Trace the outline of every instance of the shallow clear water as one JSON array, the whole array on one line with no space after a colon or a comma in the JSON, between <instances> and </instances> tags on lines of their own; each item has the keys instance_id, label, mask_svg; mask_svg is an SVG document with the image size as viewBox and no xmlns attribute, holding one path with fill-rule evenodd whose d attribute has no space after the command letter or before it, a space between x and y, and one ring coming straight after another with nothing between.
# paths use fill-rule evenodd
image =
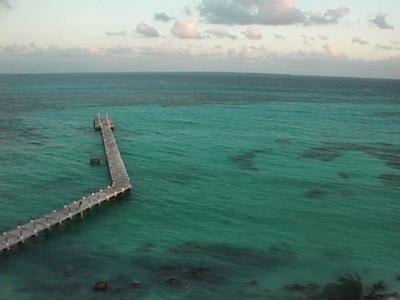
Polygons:
<instances>
[{"instance_id":1,"label":"shallow clear water","mask_svg":"<svg viewBox=\"0 0 400 300\"><path fill-rule=\"evenodd\" d=\"M0 256L0 299L65 299L66 295L75 299L225 299L290 299L295 295L284 286L295 283L325 284L346 273L361 275L366 284L380 279L385 280L390 290L400 290L400 258L399 220L400 204L400 81L259 75L211 74L80 74L58 75L0 75L0 232L59 207L107 184L109 180L105 166L91 167L88 162L91 155L104 157L100 134L91 127L97 113L110 113L116 124L116 138L135 188L130 196L94 211L83 221L77 220L7 256ZM111 288L104 294L95 293L92 286L99 280L107 280ZM170 285L165 280L175 277L181 284ZM141 288L133 288L132 281L141 281Z\"/></svg>"}]
</instances>

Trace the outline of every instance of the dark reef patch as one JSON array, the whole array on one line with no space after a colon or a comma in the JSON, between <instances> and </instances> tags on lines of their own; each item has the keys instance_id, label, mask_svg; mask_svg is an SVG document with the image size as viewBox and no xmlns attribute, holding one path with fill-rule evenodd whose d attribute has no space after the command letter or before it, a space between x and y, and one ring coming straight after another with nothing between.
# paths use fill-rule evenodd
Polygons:
<instances>
[{"instance_id":1,"label":"dark reef patch","mask_svg":"<svg viewBox=\"0 0 400 300\"><path fill-rule=\"evenodd\" d=\"M251 171L256 171L258 170L254 163L254 160L257 155L267 153L263 150L258 150L253 150L245 153L238 156L236 156L231 159L233 163L237 164L241 169Z\"/></svg>"},{"instance_id":2,"label":"dark reef patch","mask_svg":"<svg viewBox=\"0 0 400 300\"><path fill-rule=\"evenodd\" d=\"M314 299L312 298L320 294L322 290L322 286L315 284L302 284L294 283L296 284L291 284L284 287L284 289L292 293L297 293L301 294L305 296L309 299Z\"/></svg>"},{"instance_id":3,"label":"dark reef patch","mask_svg":"<svg viewBox=\"0 0 400 300\"><path fill-rule=\"evenodd\" d=\"M373 114L374 116L378 117L391 118L396 117L400 117L400 112L377 112Z\"/></svg>"},{"instance_id":4,"label":"dark reef patch","mask_svg":"<svg viewBox=\"0 0 400 300\"><path fill-rule=\"evenodd\" d=\"M346 172L341 171L343 172L338 172L338 176L343 179L348 180L350 178L350 174Z\"/></svg>"},{"instance_id":5,"label":"dark reef patch","mask_svg":"<svg viewBox=\"0 0 400 300\"><path fill-rule=\"evenodd\" d=\"M379 176L379 178L384 185L390 187L400 187L400 175L394 174L383 174Z\"/></svg>"},{"instance_id":6,"label":"dark reef patch","mask_svg":"<svg viewBox=\"0 0 400 300\"><path fill-rule=\"evenodd\" d=\"M224 269L219 266L213 265L209 262L200 261L195 259L189 259L170 256L165 256L162 252L158 254L164 258L160 259L157 256L142 256L136 257L133 261L133 267L139 269L141 274L144 274L142 278L138 278L144 282L149 282L149 285L168 286L178 288L188 286L206 286L209 288L216 288L221 286L225 281L225 274Z\"/></svg>"},{"instance_id":7,"label":"dark reef patch","mask_svg":"<svg viewBox=\"0 0 400 300\"><path fill-rule=\"evenodd\" d=\"M386 143L368 144L346 143L338 143L326 142L323 147L317 147L308 149L303 152L302 157L305 158L318 160L325 161L332 161L344 154L344 152L351 151L355 151L362 152L373 157L383 160L386 164L388 166L395 169L400 169L400 146Z\"/></svg>"},{"instance_id":8,"label":"dark reef patch","mask_svg":"<svg viewBox=\"0 0 400 300\"><path fill-rule=\"evenodd\" d=\"M305 194L306 199L307 198L312 199L321 199L329 195L329 192L325 191L326 190L317 189L313 189L309 191Z\"/></svg>"},{"instance_id":9,"label":"dark reef patch","mask_svg":"<svg viewBox=\"0 0 400 300\"><path fill-rule=\"evenodd\" d=\"M309 149L303 152L302 157L304 158L317 160L326 161L332 161L341 156L342 154L338 149L331 147L326 146L328 147L318 147Z\"/></svg>"},{"instance_id":10,"label":"dark reef patch","mask_svg":"<svg viewBox=\"0 0 400 300\"><path fill-rule=\"evenodd\" d=\"M206 259L212 261L217 261L239 265L246 266L266 268L281 267L291 264L296 258L296 254L292 248L287 245L280 245L271 247L265 251L261 250L243 247L238 247L224 243L215 243L203 244L191 241L183 244L177 247L170 249L170 252L183 257L194 257Z\"/></svg>"},{"instance_id":11,"label":"dark reef patch","mask_svg":"<svg viewBox=\"0 0 400 300\"><path fill-rule=\"evenodd\" d=\"M274 142L281 144L289 144L292 142L288 139L284 138L277 138L279 139L275 139Z\"/></svg>"},{"instance_id":12,"label":"dark reef patch","mask_svg":"<svg viewBox=\"0 0 400 300\"><path fill-rule=\"evenodd\" d=\"M386 284L382 281L378 281L368 286L364 285L361 278L358 274L353 275L347 274L339 277L336 281L325 284L327 285L322 286L315 284L299 284L297 283L285 286L284 289L290 293L298 295L293 299L314 300L378 300L399 299L399 293L386 293Z\"/></svg>"}]
</instances>

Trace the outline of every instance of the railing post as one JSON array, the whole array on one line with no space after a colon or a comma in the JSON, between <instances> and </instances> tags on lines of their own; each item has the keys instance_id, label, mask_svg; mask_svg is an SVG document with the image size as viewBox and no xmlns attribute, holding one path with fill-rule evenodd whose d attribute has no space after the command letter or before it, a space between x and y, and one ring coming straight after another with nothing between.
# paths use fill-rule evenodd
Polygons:
<instances>
[{"instance_id":1,"label":"railing post","mask_svg":"<svg viewBox=\"0 0 400 300\"><path fill-rule=\"evenodd\" d=\"M88 205L90 211L92 208L91 198L89 196L88 201ZM86 197L83 197L83 201L87 200L86 199Z\"/></svg>"},{"instance_id":2,"label":"railing post","mask_svg":"<svg viewBox=\"0 0 400 300\"><path fill-rule=\"evenodd\" d=\"M34 236L37 237L38 235L37 229L36 228L36 224L32 218L31 221L30 221L32 225L33 229Z\"/></svg>"},{"instance_id":3,"label":"railing post","mask_svg":"<svg viewBox=\"0 0 400 300\"><path fill-rule=\"evenodd\" d=\"M20 242L22 244L24 243L24 239L21 226L19 225L18 224L17 228L19 232Z\"/></svg>"},{"instance_id":4,"label":"railing post","mask_svg":"<svg viewBox=\"0 0 400 300\"><path fill-rule=\"evenodd\" d=\"M50 230L50 227L49 218L50 217L46 216L46 224L47 230Z\"/></svg>"},{"instance_id":5,"label":"railing post","mask_svg":"<svg viewBox=\"0 0 400 300\"><path fill-rule=\"evenodd\" d=\"M4 232L3 235L5 240L6 246L6 250L9 251L10 251L10 247L8 239L8 236L6 232Z\"/></svg>"}]
</instances>

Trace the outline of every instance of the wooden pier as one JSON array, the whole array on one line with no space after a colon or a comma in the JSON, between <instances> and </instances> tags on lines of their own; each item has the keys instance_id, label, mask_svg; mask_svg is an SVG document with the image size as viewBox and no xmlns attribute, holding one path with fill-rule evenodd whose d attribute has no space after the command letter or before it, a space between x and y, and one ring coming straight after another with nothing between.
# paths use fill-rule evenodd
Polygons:
<instances>
[{"instance_id":1,"label":"wooden pier","mask_svg":"<svg viewBox=\"0 0 400 300\"><path fill-rule=\"evenodd\" d=\"M119 151L112 131L114 128L114 123L108 116L104 118L99 116L94 122L95 129L100 130L102 134L104 147L106 155L108 167L111 179L111 185L107 187L71 203L58 210L55 210L37 219L32 220L28 223L19 226L7 232L4 232L0 237L0 251L9 252L15 246L23 244L28 239L37 237L41 232L50 231L54 226L58 226L67 221L71 221L76 216L83 217L85 212L89 211L95 206L100 206L103 202L107 202L115 199L127 193L131 190L132 186L122 158Z\"/></svg>"}]
</instances>

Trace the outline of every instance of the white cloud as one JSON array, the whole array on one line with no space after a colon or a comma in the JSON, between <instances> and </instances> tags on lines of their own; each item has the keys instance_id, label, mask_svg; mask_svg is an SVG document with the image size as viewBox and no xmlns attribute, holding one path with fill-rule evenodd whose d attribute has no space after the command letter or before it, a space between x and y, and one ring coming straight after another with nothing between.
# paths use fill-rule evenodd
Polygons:
<instances>
[{"instance_id":1,"label":"white cloud","mask_svg":"<svg viewBox=\"0 0 400 300\"><path fill-rule=\"evenodd\" d=\"M203 35L197 30L198 21L194 19L186 19L182 20L176 21L170 31L175 36L181 39L199 39L203 38Z\"/></svg>"},{"instance_id":2,"label":"white cloud","mask_svg":"<svg viewBox=\"0 0 400 300\"><path fill-rule=\"evenodd\" d=\"M146 24L142 22L143 23L139 23L136 28L136 32L146 37L152 38L153 37L159 37L160 35L156 29L152 27L151 27Z\"/></svg>"},{"instance_id":3,"label":"white cloud","mask_svg":"<svg viewBox=\"0 0 400 300\"><path fill-rule=\"evenodd\" d=\"M143 48L124 46L105 48L60 48L56 46L40 47L34 44L0 46L0 72L47 72L118 71L144 71L148 70L157 71L217 71L240 72L287 73L294 74L371 77L394 78L400 79L400 56L370 61L349 59L331 45L327 45L319 51L295 51L284 54L273 52L263 47L248 45L238 49L224 49L218 46L198 48L199 47L177 47L173 42L169 41L156 46Z\"/></svg>"},{"instance_id":4,"label":"white cloud","mask_svg":"<svg viewBox=\"0 0 400 300\"><path fill-rule=\"evenodd\" d=\"M304 13L300 10L294 7L294 0L203 0L199 8L200 15L207 21L211 23L226 24L238 24L245 25L254 24L277 25L293 24L298 23L303 23L305 19Z\"/></svg>"},{"instance_id":5,"label":"white cloud","mask_svg":"<svg viewBox=\"0 0 400 300\"><path fill-rule=\"evenodd\" d=\"M128 32L126 31L119 31L117 32L106 32L106 35L111 37L118 36L127 36L128 34Z\"/></svg>"},{"instance_id":6,"label":"white cloud","mask_svg":"<svg viewBox=\"0 0 400 300\"><path fill-rule=\"evenodd\" d=\"M368 45L369 43L368 41L358 37L354 37L352 40L352 44L353 43L361 45Z\"/></svg>"},{"instance_id":7,"label":"white cloud","mask_svg":"<svg viewBox=\"0 0 400 300\"><path fill-rule=\"evenodd\" d=\"M312 24L320 25L331 24L337 24L340 19L347 15L350 11L348 7L344 6L341 6L335 9L329 9L324 13L323 14L319 12L313 13L310 15L309 22Z\"/></svg>"},{"instance_id":8,"label":"white cloud","mask_svg":"<svg viewBox=\"0 0 400 300\"><path fill-rule=\"evenodd\" d=\"M312 46L314 41L315 41L315 37L312 36L302 35L303 43L306 46Z\"/></svg>"},{"instance_id":9,"label":"white cloud","mask_svg":"<svg viewBox=\"0 0 400 300\"><path fill-rule=\"evenodd\" d=\"M211 29L206 31L206 33L207 33L221 39L226 38L228 38L234 40L238 37L237 36L228 32L229 31L219 28L217 29Z\"/></svg>"},{"instance_id":10,"label":"white cloud","mask_svg":"<svg viewBox=\"0 0 400 300\"><path fill-rule=\"evenodd\" d=\"M328 36L320 35L319 34L318 38L323 41L329 41L330 39Z\"/></svg>"},{"instance_id":11,"label":"white cloud","mask_svg":"<svg viewBox=\"0 0 400 300\"><path fill-rule=\"evenodd\" d=\"M154 56L152 55L159 56L185 56L189 55L189 53L188 48L176 47L175 43L172 41L166 41L158 45L157 45L146 47L141 47L140 50L140 54L148 56Z\"/></svg>"},{"instance_id":12,"label":"white cloud","mask_svg":"<svg viewBox=\"0 0 400 300\"><path fill-rule=\"evenodd\" d=\"M168 22L172 20L173 18L166 13L164 12L160 12L162 13L157 13L154 15L154 19L155 21Z\"/></svg>"},{"instance_id":13,"label":"white cloud","mask_svg":"<svg viewBox=\"0 0 400 300\"><path fill-rule=\"evenodd\" d=\"M252 28L249 28L242 32L241 32L245 37L251 40L259 40L263 37L261 33L256 30Z\"/></svg>"},{"instance_id":14,"label":"white cloud","mask_svg":"<svg viewBox=\"0 0 400 300\"><path fill-rule=\"evenodd\" d=\"M375 17L375 18L369 20L370 24L371 24L381 29L387 30L391 30L394 29L394 26L388 23L387 19L386 21L387 15L380 13L378 13Z\"/></svg>"},{"instance_id":15,"label":"white cloud","mask_svg":"<svg viewBox=\"0 0 400 300\"><path fill-rule=\"evenodd\" d=\"M325 44L323 48L328 55L332 58L343 58L346 56L340 52L336 47L330 44Z\"/></svg>"},{"instance_id":16,"label":"white cloud","mask_svg":"<svg viewBox=\"0 0 400 300\"><path fill-rule=\"evenodd\" d=\"M388 51L393 50L393 47L389 45L381 44L376 44L375 47L376 50L381 51Z\"/></svg>"},{"instance_id":17,"label":"white cloud","mask_svg":"<svg viewBox=\"0 0 400 300\"><path fill-rule=\"evenodd\" d=\"M249 25L253 24L272 25L289 25L294 24L315 25L336 24L342 18L349 13L349 7L343 6L333 9L328 9L325 13L317 12L306 12L295 7L295 0L202 0L199 9L200 16L210 23L221 24L230 24Z\"/></svg>"},{"instance_id":18,"label":"white cloud","mask_svg":"<svg viewBox=\"0 0 400 300\"><path fill-rule=\"evenodd\" d=\"M0 0L0 8L2 7L4 8L11 9L12 7L9 1L7 0Z\"/></svg>"},{"instance_id":19,"label":"white cloud","mask_svg":"<svg viewBox=\"0 0 400 300\"><path fill-rule=\"evenodd\" d=\"M287 39L287 37L283 35L279 34L274 34L274 36L276 39L285 40Z\"/></svg>"}]
</instances>

